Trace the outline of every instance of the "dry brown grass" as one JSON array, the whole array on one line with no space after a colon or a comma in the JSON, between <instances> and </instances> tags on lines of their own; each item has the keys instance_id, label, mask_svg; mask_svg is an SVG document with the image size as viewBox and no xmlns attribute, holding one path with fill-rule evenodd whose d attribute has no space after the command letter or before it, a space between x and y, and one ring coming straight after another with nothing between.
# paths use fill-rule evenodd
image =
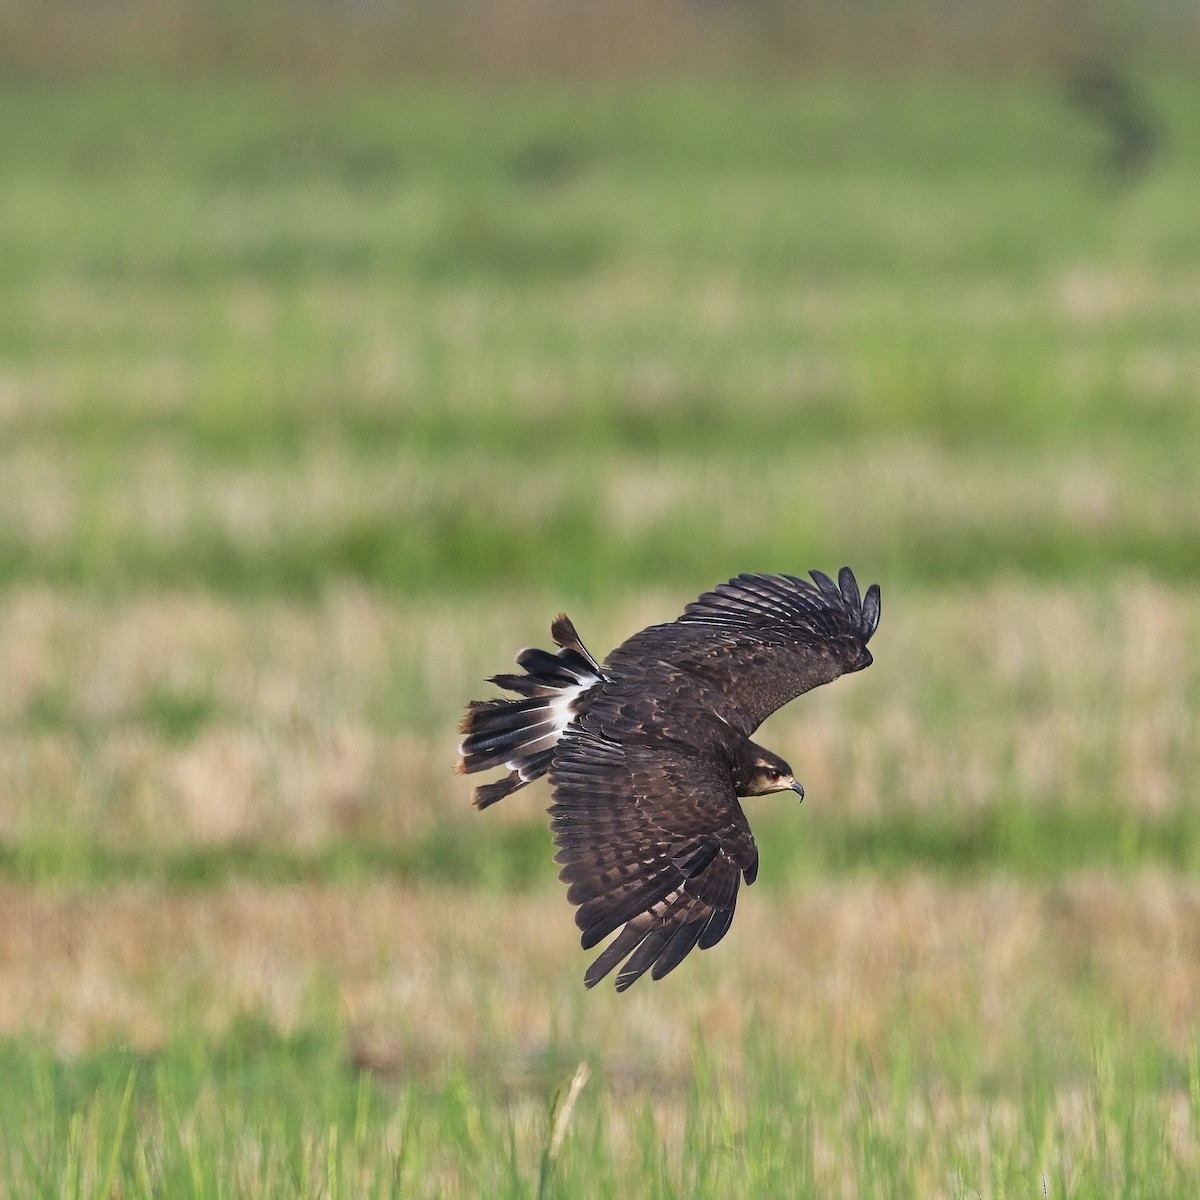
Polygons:
<instances>
[{"instance_id":1,"label":"dry brown grass","mask_svg":"<svg viewBox=\"0 0 1200 1200\"><path fill-rule=\"evenodd\" d=\"M1200 885L1147 873L1124 884L1096 876L1049 887L996 883L950 886L918 878L896 883L851 882L803 888L783 898L749 892L727 939L714 953L695 955L669 980L619 996L606 987L585 994L580 981L583 967L567 905L560 896L505 897L377 885L356 889L241 885L193 894L160 894L129 887L78 895L6 885L0 891L0 1037L43 1037L71 1056L118 1041L153 1050L183 1027L219 1035L246 1014L290 1034L332 1017L345 1035L347 1054L380 1071L439 1075L467 1061L520 1076L552 1049L545 1040L556 1029L562 1054L596 1054L615 1077L652 1067L664 1079L689 1070L698 1036L715 1063L738 1067L754 1025L815 1067L885 1069L905 1038L909 1055L929 1069L987 1076L1017 1072L1039 1054L1061 1063L1087 1062L1092 1038L1112 1034L1123 1046L1158 1045L1186 1058L1200 1014Z\"/></svg>"},{"instance_id":2,"label":"dry brown grass","mask_svg":"<svg viewBox=\"0 0 1200 1200\"><path fill-rule=\"evenodd\" d=\"M901 73L947 67L992 74L1048 67L1070 57L1131 46L1194 53L1195 27L1169 5L1157 4L1145 19L1120 5L1033 4L1020 0L965 10L911 0L859 9L827 3L734 5L639 4L632 0L605 0L582 7L548 4L541 0L483 0L435 7L269 3L241 9L190 0L124 0L98 8L87 4L39 5L28 0L7 0L0 8L1 61L11 69L59 76L123 67L160 69L185 74L256 70L319 84L409 74L502 80L531 75L576 78L765 69L776 71L857 69Z\"/></svg>"},{"instance_id":3,"label":"dry brown grass","mask_svg":"<svg viewBox=\"0 0 1200 1200\"><path fill-rule=\"evenodd\" d=\"M347 588L313 604L227 602L197 595L147 594L111 603L22 588L0 599L0 829L7 839L77 835L112 845L175 846L261 839L302 847L358 834L401 844L447 819L478 819L481 839L490 827L467 811L465 783L452 774L458 715L467 700L490 692L483 677L505 668L520 645L546 642L546 625L562 599L404 603ZM872 671L809 695L771 720L762 737L792 760L809 790L803 818L818 821L825 806L865 816L946 805L959 812L995 804L1117 804L1132 816L1148 817L1186 803L1200 760L1193 729L1200 678L1200 621L1192 593L1133 580L1105 588L1055 589L1004 584L940 595L887 589ZM649 595L615 605L569 605L587 643L600 654L643 625L673 617L687 597ZM537 815L548 800L540 784L508 801L486 821L523 821Z\"/></svg>"}]
</instances>

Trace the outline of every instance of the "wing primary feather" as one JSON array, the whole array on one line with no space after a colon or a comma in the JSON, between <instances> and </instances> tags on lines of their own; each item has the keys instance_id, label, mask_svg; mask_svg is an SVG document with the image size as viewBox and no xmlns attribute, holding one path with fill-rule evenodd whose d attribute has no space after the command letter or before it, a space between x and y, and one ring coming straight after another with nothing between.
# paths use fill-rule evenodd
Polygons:
<instances>
[{"instance_id":1,"label":"wing primary feather","mask_svg":"<svg viewBox=\"0 0 1200 1200\"><path fill-rule=\"evenodd\" d=\"M819 590L825 597L840 604L842 600L842 594L839 588L827 574L818 570L812 570L808 573L816 583Z\"/></svg>"},{"instance_id":2,"label":"wing primary feather","mask_svg":"<svg viewBox=\"0 0 1200 1200\"><path fill-rule=\"evenodd\" d=\"M736 896L739 882L739 871L735 862L726 854L721 854L703 873L687 880L684 885L686 892L712 907L723 908L732 905Z\"/></svg>"},{"instance_id":3,"label":"wing primary feather","mask_svg":"<svg viewBox=\"0 0 1200 1200\"><path fill-rule=\"evenodd\" d=\"M853 572L848 566L844 566L839 572L838 579L840 593L847 606L851 611L856 612L861 609L861 601L859 589Z\"/></svg>"},{"instance_id":4,"label":"wing primary feather","mask_svg":"<svg viewBox=\"0 0 1200 1200\"><path fill-rule=\"evenodd\" d=\"M589 966L584 977L585 986L591 988L608 974L619 963L639 945L651 928L654 922L653 915L648 913L629 922L622 931Z\"/></svg>"},{"instance_id":5,"label":"wing primary feather","mask_svg":"<svg viewBox=\"0 0 1200 1200\"><path fill-rule=\"evenodd\" d=\"M732 902L729 908L719 908L714 910L707 923L698 941L698 945L701 950L709 949L722 939L730 927L734 916L734 906Z\"/></svg>"},{"instance_id":6,"label":"wing primary feather","mask_svg":"<svg viewBox=\"0 0 1200 1200\"><path fill-rule=\"evenodd\" d=\"M672 935L674 927L670 924L660 924L649 931L618 973L616 980L616 990L621 993L629 987L651 967Z\"/></svg>"},{"instance_id":7,"label":"wing primary feather","mask_svg":"<svg viewBox=\"0 0 1200 1200\"><path fill-rule=\"evenodd\" d=\"M879 584L872 584L868 589L862 605L862 631L865 639L869 639L874 633L879 623L881 611L881 597Z\"/></svg>"},{"instance_id":8,"label":"wing primary feather","mask_svg":"<svg viewBox=\"0 0 1200 1200\"><path fill-rule=\"evenodd\" d=\"M693 906L702 908L701 915L682 920L676 926L670 938L660 952L653 965L651 972L652 979L659 980L675 968L691 951L696 945L703 933L709 917L709 909L705 906Z\"/></svg>"}]
</instances>

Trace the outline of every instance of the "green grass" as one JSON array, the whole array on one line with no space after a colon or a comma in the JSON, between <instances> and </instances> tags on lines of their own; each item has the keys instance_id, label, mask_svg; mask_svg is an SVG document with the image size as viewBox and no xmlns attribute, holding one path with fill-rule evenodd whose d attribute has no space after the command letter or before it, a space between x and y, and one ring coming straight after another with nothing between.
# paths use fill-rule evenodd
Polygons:
<instances>
[{"instance_id":1,"label":"green grass","mask_svg":"<svg viewBox=\"0 0 1200 1200\"><path fill-rule=\"evenodd\" d=\"M846 1079L830 1080L789 1057L761 1053L737 1079L699 1058L690 1077L639 1100L599 1070L569 1114L565 1135L551 1157L556 1106L571 1075L570 1062L555 1058L505 1085L488 1065L446 1069L440 1079L383 1080L353 1067L326 1034L304 1033L284 1039L251 1021L218 1045L183 1041L150 1059L114 1050L63 1065L36 1048L8 1045L0 1049L7 1085L3 1129L11 1194L85 1196L327 1196L618 1196L821 1196L832 1186L861 1188L870 1195L1000 1195L1182 1197L1190 1195L1192 1175L1178 1148L1200 1136L1200 1086L1194 1062L1158 1067L1112 1059L1112 1044L1101 1044L1073 1082L1076 1109L1056 1106L1053 1077L1037 1069L1000 1104L985 1090L944 1082L907 1060L901 1046L889 1064L856 1063ZM1186 1132L1170 1134L1164 1118L1181 1111Z\"/></svg>"},{"instance_id":2,"label":"green grass","mask_svg":"<svg viewBox=\"0 0 1200 1200\"><path fill-rule=\"evenodd\" d=\"M956 84L642 87L634 90L377 91L304 98L268 86L108 84L0 89L0 341L10 402L3 412L0 580L126 591L155 585L308 597L338 578L409 596L526 585L602 595L655 583L697 587L748 563L779 567L851 554L894 579L964 583L1002 572L1084 579L1117 567L1188 580L1200 540L1194 492L1194 293L1200 260L1189 198L1197 191L1194 87L1166 78L1150 88L1166 147L1143 179L1116 193L1093 174L1096 130L1050 86ZM925 498L966 482L973 495L930 516ZM649 488L657 497L644 518L630 521L620 495ZM1074 497L1075 474L1102 486L1099 509Z\"/></svg>"},{"instance_id":3,"label":"green grass","mask_svg":"<svg viewBox=\"0 0 1200 1200\"><path fill-rule=\"evenodd\" d=\"M1151 817L1116 808L1036 808L1018 800L968 815L952 811L889 813L871 820L830 812L799 821L754 814L754 827L763 857L759 880L767 889L787 889L809 879L847 874L889 876L924 871L948 879L976 877L984 872L1017 879L1051 880L1073 870L1107 870L1127 875L1154 868L1194 874L1200 867L1200 817L1192 805ZM503 892L550 891L557 874L547 821L542 819L492 826L477 820L447 820L401 845L379 840L328 839L312 849L267 844L259 840L209 847L112 846L101 842L24 840L0 846L0 881L74 888L145 882L166 889L201 889L245 879L281 884L310 883L357 885L381 879Z\"/></svg>"}]
</instances>

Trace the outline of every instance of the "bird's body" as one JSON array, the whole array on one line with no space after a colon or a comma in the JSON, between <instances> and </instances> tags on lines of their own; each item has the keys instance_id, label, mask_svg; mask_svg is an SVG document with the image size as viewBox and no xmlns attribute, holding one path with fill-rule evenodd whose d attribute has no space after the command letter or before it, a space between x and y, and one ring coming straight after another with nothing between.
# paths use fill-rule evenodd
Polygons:
<instances>
[{"instance_id":1,"label":"bird's body","mask_svg":"<svg viewBox=\"0 0 1200 1200\"><path fill-rule=\"evenodd\" d=\"M526 674L497 676L491 681L521 697L472 703L464 717L458 769L465 774L506 765L509 776L474 790L473 801L481 809L548 772L555 793L550 812L559 861L585 949L622 930L590 967L584 979L589 987L623 961L616 985L622 991L647 970L660 979L694 947L713 946L730 927L740 881L754 882L759 854L738 798L791 789L804 796L787 763L749 738L770 713L807 690L871 664L866 645L880 620L879 588L860 597L853 573L843 567L837 584L818 571L810 582L789 576L742 575L695 600L676 621L643 629L614 650L601 666L588 652L564 614L551 625L558 653L525 649L516 658Z\"/></svg>"}]
</instances>

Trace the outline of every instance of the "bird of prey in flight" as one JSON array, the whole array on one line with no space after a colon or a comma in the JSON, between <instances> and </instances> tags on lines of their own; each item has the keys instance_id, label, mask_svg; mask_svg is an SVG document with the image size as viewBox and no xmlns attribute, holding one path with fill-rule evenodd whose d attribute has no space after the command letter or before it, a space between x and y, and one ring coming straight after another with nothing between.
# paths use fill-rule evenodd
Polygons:
<instances>
[{"instance_id":1,"label":"bird of prey in flight","mask_svg":"<svg viewBox=\"0 0 1200 1200\"><path fill-rule=\"evenodd\" d=\"M730 928L741 878L751 885L758 871L758 850L738 798L790 790L805 795L787 763L749 738L767 716L805 691L872 664L867 645L881 619L879 586L860 594L853 572L845 566L836 581L814 570L810 581L787 575L743 574L698 597L674 622L651 626L630 637L599 665L563 613L550 626L558 651L523 649L515 659L523 674L499 674L489 681L517 697L471 702L460 724L459 774L505 767L507 776L474 789L472 803L481 810L548 772L552 787L551 824L561 870L585 950L621 930L585 972L589 988L619 965L615 987L623 991L648 970L659 980L696 947L711 948Z\"/></svg>"}]
</instances>

